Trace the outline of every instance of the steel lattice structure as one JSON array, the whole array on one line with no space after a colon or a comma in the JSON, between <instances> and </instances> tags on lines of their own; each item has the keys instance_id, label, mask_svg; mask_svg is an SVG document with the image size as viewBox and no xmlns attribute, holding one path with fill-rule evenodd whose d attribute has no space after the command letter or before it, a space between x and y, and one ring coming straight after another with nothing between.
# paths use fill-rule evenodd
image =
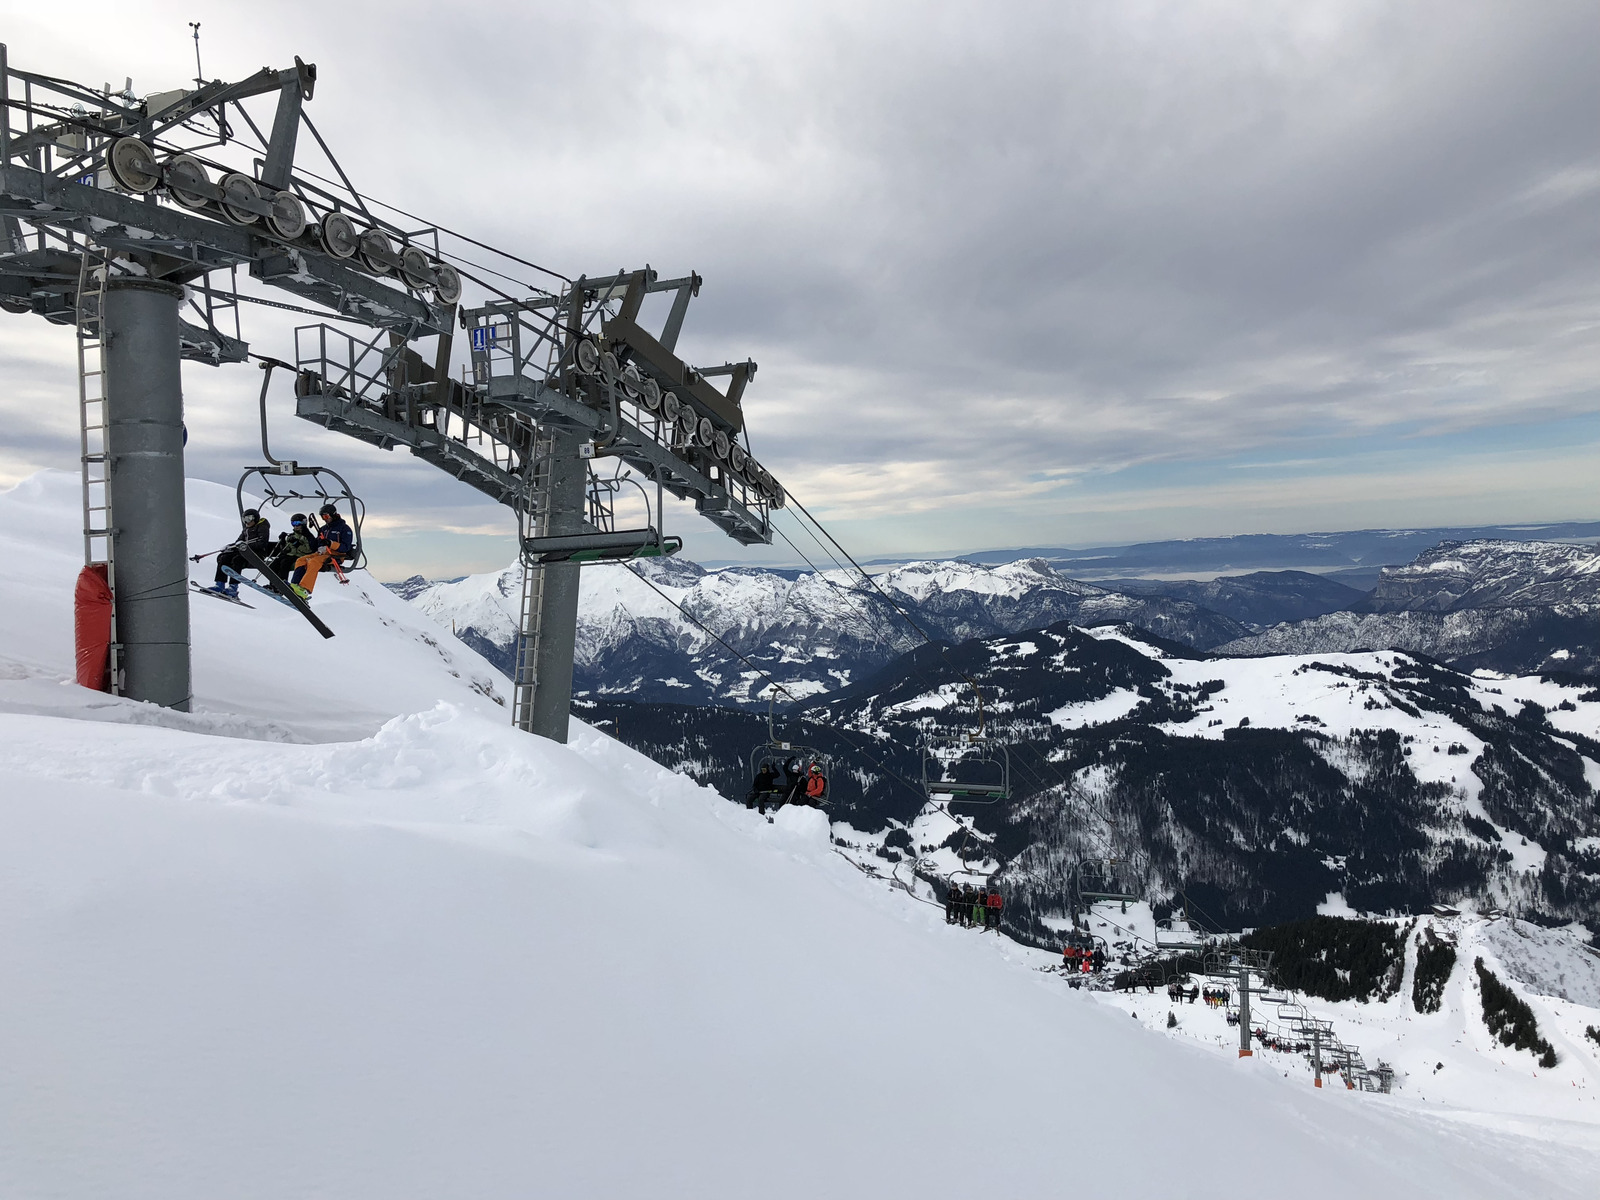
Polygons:
<instances>
[{"instance_id":1,"label":"steel lattice structure","mask_svg":"<svg viewBox=\"0 0 1600 1200\"><path fill-rule=\"evenodd\" d=\"M512 296L451 262L449 230L398 223L354 188L304 109L315 93L316 67L297 58L293 67L143 96L15 69L0 50L0 308L78 327L86 562L103 564L116 602L110 687L180 709L189 703L187 583L183 540L180 357L219 366L251 357L239 320L240 300L319 313L367 328L364 335L318 322L295 331L296 413L303 418L385 449L402 446L516 512L526 573L514 716L518 726L565 740L575 633L578 563L674 553L681 543L660 528L661 496L672 493L744 545L771 541L770 511L784 503L784 490L749 451L741 402L754 362L698 369L677 356L676 343L699 276L661 280L650 268L571 280ZM643 528L618 529L613 498L629 480L654 485L657 497ZM655 333L640 324L641 306L652 293L670 293L670 312ZM240 269L250 279L316 307L309 309L239 293ZM458 326L470 336L470 374L451 378L451 355ZM326 161L323 175L296 163L307 132ZM486 293L487 302L462 310L463 276ZM276 99L270 120L249 110L265 96ZM592 467L608 457L618 464L611 477Z\"/></svg>"}]
</instances>

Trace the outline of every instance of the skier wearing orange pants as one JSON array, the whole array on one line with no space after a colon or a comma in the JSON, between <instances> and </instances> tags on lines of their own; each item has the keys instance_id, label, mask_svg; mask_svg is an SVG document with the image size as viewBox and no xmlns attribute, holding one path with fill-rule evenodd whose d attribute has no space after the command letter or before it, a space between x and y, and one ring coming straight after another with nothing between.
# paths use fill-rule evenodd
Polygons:
<instances>
[{"instance_id":1,"label":"skier wearing orange pants","mask_svg":"<svg viewBox=\"0 0 1600 1200\"><path fill-rule=\"evenodd\" d=\"M321 570L331 562L340 562L353 554L353 533L332 504L326 504L318 511L323 520L317 535L317 547L311 553L296 559L291 584L302 597L309 597L314 589L316 579Z\"/></svg>"}]
</instances>

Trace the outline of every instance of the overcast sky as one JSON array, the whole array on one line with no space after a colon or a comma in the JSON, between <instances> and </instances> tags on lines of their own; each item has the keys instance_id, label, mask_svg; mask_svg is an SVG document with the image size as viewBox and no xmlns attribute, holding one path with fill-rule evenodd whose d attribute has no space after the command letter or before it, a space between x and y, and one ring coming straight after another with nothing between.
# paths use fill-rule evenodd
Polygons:
<instances>
[{"instance_id":1,"label":"overcast sky","mask_svg":"<svg viewBox=\"0 0 1600 1200\"><path fill-rule=\"evenodd\" d=\"M194 69L187 21L200 17L205 75L232 79L300 55L320 68L312 116L362 190L570 275L641 266L706 277L679 348L702 363L754 357L761 365L745 403L754 451L852 549L871 556L1259 532L1596 518L1600 293L1600 7L1587 3L1270 3L830 4L427 4L75 5L0 4L12 65L97 83L130 75L139 94L186 84ZM512 559L509 516L424 464L359 446L284 417L283 446L346 468L373 508L372 565L382 578L488 569ZM72 336L29 317L0 320L1 485L45 466L77 469ZM185 366L191 474L230 483L254 460L255 368ZM686 511L668 518L700 560L738 559L741 549ZM246 334L257 351L289 356L291 322L248 311Z\"/></svg>"}]
</instances>

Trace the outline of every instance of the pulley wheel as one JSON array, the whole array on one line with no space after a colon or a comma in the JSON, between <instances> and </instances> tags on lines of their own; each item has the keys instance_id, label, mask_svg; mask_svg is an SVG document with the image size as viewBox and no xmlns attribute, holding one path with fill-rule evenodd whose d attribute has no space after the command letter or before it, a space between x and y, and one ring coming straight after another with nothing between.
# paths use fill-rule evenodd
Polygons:
<instances>
[{"instance_id":1,"label":"pulley wheel","mask_svg":"<svg viewBox=\"0 0 1600 1200\"><path fill-rule=\"evenodd\" d=\"M151 192L161 181L161 173L151 148L137 137L123 137L114 142L107 160L117 185L128 191L141 194Z\"/></svg>"},{"instance_id":2,"label":"pulley wheel","mask_svg":"<svg viewBox=\"0 0 1600 1200\"><path fill-rule=\"evenodd\" d=\"M696 440L700 446L709 448L713 442L716 431L709 417L700 417L698 423L696 431L697 435Z\"/></svg>"},{"instance_id":3,"label":"pulley wheel","mask_svg":"<svg viewBox=\"0 0 1600 1200\"><path fill-rule=\"evenodd\" d=\"M716 430L712 439L712 448L715 455L719 460L727 460L731 449L731 443L725 431Z\"/></svg>"},{"instance_id":4,"label":"pulley wheel","mask_svg":"<svg viewBox=\"0 0 1600 1200\"><path fill-rule=\"evenodd\" d=\"M207 196L195 189L197 185L202 186L209 185L210 181L204 165L196 158L187 154L176 154L167 159L164 165L164 175L169 194L175 202L189 209L202 209L208 202Z\"/></svg>"},{"instance_id":5,"label":"pulley wheel","mask_svg":"<svg viewBox=\"0 0 1600 1200\"><path fill-rule=\"evenodd\" d=\"M693 445L696 422L696 414L690 405L681 403L677 420L677 425L679 432L679 440L686 445Z\"/></svg>"},{"instance_id":6,"label":"pulley wheel","mask_svg":"<svg viewBox=\"0 0 1600 1200\"><path fill-rule=\"evenodd\" d=\"M359 255L362 262L369 270L378 275L391 275L394 270L393 260L395 256L392 244L386 233L376 228L369 228L360 235L358 246Z\"/></svg>"},{"instance_id":7,"label":"pulley wheel","mask_svg":"<svg viewBox=\"0 0 1600 1200\"><path fill-rule=\"evenodd\" d=\"M221 205L224 215L231 221L240 225L250 225L258 222L258 214L247 208L239 207L239 202L260 201L260 190L252 177L234 171L224 176L219 185L223 195Z\"/></svg>"},{"instance_id":8,"label":"pulley wheel","mask_svg":"<svg viewBox=\"0 0 1600 1200\"><path fill-rule=\"evenodd\" d=\"M447 305L455 304L460 298L462 293L462 282L460 274L454 267L436 260L433 264L435 296L439 303Z\"/></svg>"},{"instance_id":9,"label":"pulley wheel","mask_svg":"<svg viewBox=\"0 0 1600 1200\"><path fill-rule=\"evenodd\" d=\"M592 374L598 370L600 363L600 353L592 339L584 338L577 343L575 354L575 360L578 370L587 374Z\"/></svg>"},{"instance_id":10,"label":"pulley wheel","mask_svg":"<svg viewBox=\"0 0 1600 1200\"><path fill-rule=\"evenodd\" d=\"M655 412L659 411L662 403L662 394L659 384L652 378L647 377L643 381L640 391L641 400L648 411Z\"/></svg>"},{"instance_id":11,"label":"pulley wheel","mask_svg":"<svg viewBox=\"0 0 1600 1200\"><path fill-rule=\"evenodd\" d=\"M748 461L748 457L743 447L735 443L731 448L727 459L735 472L743 473Z\"/></svg>"},{"instance_id":12,"label":"pulley wheel","mask_svg":"<svg viewBox=\"0 0 1600 1200\"><path fill-rule=\"evenodd\" d=\"M324 247L329 255L338 259L349 259L355 255L359 247L359 235L355 225L348 216L340 212L329 212L321 221L321 234Z\"/></svg>"},{"instance_id":13,"label":"pulley wheel","mask_svg":"<svg viewBox=\"0 0 1600 1200\"><path fill-rule=\"evenodd\" d=\"M427 256L419 247L408 246L401 252L401 271L406 283L419 291L433 284L433 273Z\"/></svg>"},{"instance_id":14,"label":"pulley wheel","mask_svg":"<svg viewBox=\"0 0 1600 1200\"><path fill-rule=\"evenodd\" d=\"M668 423L676 424L680 414L680 401L674 392L668 391L661 395L660 401L662 413Z\"/></svg>"},{"instance_id":15,"label":"pulley wheel","mask_svg":"<svg viewBox=\"0 0 1600 1200\"><path fill-rule=\"evenodd\" d=\"M305 207L298 197L287 191L281 191L272 196L272 212L267 220L270 227L278 236L287 240L292 240L302 236L307 226L307 216Z\"/></svg>"},{"instance_id":16,"label":"pulley wheel","mask_svg":"<svg viewBox=\"0 0 1600 1200\"><path fill-rule=\"evenodd\" d=\"M602 372L614 380L620 373L620 363L613 352L606 351L601 354L600 361Z\"/></svg>"},{"instance_id":17,"label":"pulley wheel","mask_svg":"<svg viewBox=\"0 0 1600 1200\"><path fill-rule=\"evenodd\" d=\"M640 390L643 381L637 367L630 363L623 368L621 379L622 390L627 397L636 401L640 398Z\"/></svg>"}]
</instances>

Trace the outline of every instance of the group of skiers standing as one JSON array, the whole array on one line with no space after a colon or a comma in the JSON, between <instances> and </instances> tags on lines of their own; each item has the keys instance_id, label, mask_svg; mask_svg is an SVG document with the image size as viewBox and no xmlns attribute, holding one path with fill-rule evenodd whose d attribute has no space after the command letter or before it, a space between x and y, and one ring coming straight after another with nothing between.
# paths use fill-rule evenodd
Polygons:
<instances>
[{"instance_id":1,"label":"group of skiers standing","mask_svg":"<svg viewBox=\"0 0 1600 1200\"><path fill-rule=\"evenodd\" d=\"M802 772L799 758L791 756L783 764L781 777L773 760L763 761L746 796L745 804L747 808L758 808L764 816L769 806L780 807L786 803L821 808L827 801L827 780L819 762L812 762L806 771Z\"/></svg>"},{"instance_id":2,"label":"group of skiers standing","mask_svg":"<svg viewBox=\"0 0 1600 1200\"><path fill-rule=\"evenodd\" d=\"M993 928L998 931L1003 904L1001 893L996 889L983 886L976 889L969 883L958 888L953 882L948 886L945 903L947 923L983 929Z\"/></svg>"},{"instance_id":3,"label":"group of skiers standing","mask_svg":"<svg viewBox=\"0 0 1600 1200\"><path fill-rule=\"evenodd\" d=\"M209 590L237 600L241 572L254 566L245 551L266 562L272 573L286 582L301 599L311 598L319 572L332 563L336 568L354 556L354 532L330 502L319 509L320 524L297 512L290 517L290 529L280 534L275 544L271 539L270 523L255 508L244 510L239 539L219 552L213 586Z\"/></svg>"}]
</instances>

